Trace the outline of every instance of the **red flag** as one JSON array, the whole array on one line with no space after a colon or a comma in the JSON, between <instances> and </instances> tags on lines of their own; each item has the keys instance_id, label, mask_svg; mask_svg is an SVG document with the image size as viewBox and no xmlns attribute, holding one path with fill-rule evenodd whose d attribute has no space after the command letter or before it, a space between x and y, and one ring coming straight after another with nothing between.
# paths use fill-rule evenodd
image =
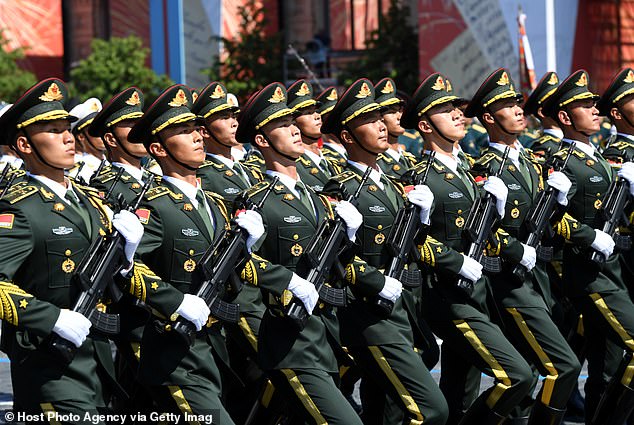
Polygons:
<instances>
[{"instance_id":1,"label":"red flag","mask_svg":"<svg viewBox=\"0 0 634 425\"><path fill-rule=\"evenodd\" d=\"M520 6L517 17L519 36L519 48L520 70L520 81L521 91L525 98L527 98L535 87L536 83L534 64L532 53L526 32L525 23L526 17Z\"/></svg>"}]
</instances>

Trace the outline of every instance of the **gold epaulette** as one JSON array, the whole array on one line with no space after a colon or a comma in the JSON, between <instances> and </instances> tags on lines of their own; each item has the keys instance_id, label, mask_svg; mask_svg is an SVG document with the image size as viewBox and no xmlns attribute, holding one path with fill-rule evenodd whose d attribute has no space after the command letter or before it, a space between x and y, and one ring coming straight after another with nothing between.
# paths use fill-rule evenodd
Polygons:
<instances>
[{"instance_id":1,"label":"gold epaulette","mask_svg":"<svg viewBox=\"0 0 634 425\"><path fill-rule=\"evenodd\" d=\"M264 180L266 181L261 181L248 189L247 189L246 193L247 197L251 198L255 196L257 194L265 190L269 187L272 182L268 181Z\"/></svg>"},{"instance_id":2,"label":"gold epaulette","mask_svg":"<svg viewBox=\"0 0 634 425\"><path fill-rule=\"evenodd\" d=\"M118 173L111 168L110 168L106 170L102 170L99 175L96 176L96 180L97 179L103 183L109 182L110 181L114 179L117 174Z\"/></svg>"},{"instance_id":3,"label":"gold epaulette","mask_svg":"<svg viewBox=\"0 0 634 425\"><path fill-rule=\"evenodd\" d=\"M26 184L26 182L20 182L10 187L8 192L2 199L10 203L10 204L14 204L33 195L34 194L39 192L39 189L35 186Z\"/></svg>"},{"instance_id":4,"label":"gold epaulette","mask_svg":"<svg viewBox=\"0 0 634 425\"><path fill-rule=\"evenodd\" d=\"M205 160L201 166L198 168L203 168L211 166L214 166L215 168L222 169L224 166L224 164L217 164L214 162L209 160Z\"/></svg>"},{"instance_id":5,"label":"gold epaulette","mask_svg":"<svg viewBox=\"0 0 634 425\"><path fill-rule=\"evenodd\" d=\"M383 153L379 153L378 158L377 156L377 161L380 160L382 160L389 164L389 163L393 162L393 160L390 156Z\"/></svg>"},{"instance_id":6,"label":"gold epaulette","mask_svg":"<svg viewBox=\"0 0 634 425\"><path fill-rule=\"evenodd\" d=\"M614 148L618 150L625 150L629 148L634 148L634 144L633 144L628 141L624 140L619 140L613 143L612 143L606 147L606 149L610 148Z\"/></svg>"},{"instance_id":7,"label":"gold epaulette","mask_svg":"<svg viewBox=\"0 0 634 425\"><path fill-rule=\"evenodd\" d=\"M336 181L339 183L344 183L353 179L356 179L360 181L360 177L355 173L351 171L345 171L333 177L330 179Z\"/></svg>"},{"instance_id":8,"label":"gold epaulette","mask_svg":"<svg viewBox=\"0 0 634 425\"><path fill-rule=\"evenodd\" d=\"M87 195L94 195L99 196L99 190L95 188L89 186L81 185L75 183L74 186L79 189Z\"/></svg>"},{"instance_id":9,"label":"gold epaulette","mask_svg":"<svg viewBox=\"0 0 634 425\"><path fill-rule=\"evenodd\" d=\"M497 154L493 152L489 152L484 155L480 157L476 162L475 160L474 166L485 166L489 163L494 159L499 158Z\"/></svg>"},{"instance_id":10,"label":"gold epaulette","mask_svg":"<svg viewBox=\"0 0 634 425\"><path fill-rule=\"evenodd\" d=\"M553 155L563 160L566 158L568 150L567 148L563 148L565 149L561 149ZM586 157L585 153L580 150L576 148L573 151L573 155L578 157L579 159L583 159Z\"/></svg>"},{"instance_id":11,"label":"gold epaulette","mask_svg":"<svg viewBox=\"0 0 634 425\"><path fill-rule=\"evenodd\" d=\"M534 143L533 145L540 145L545 143L549 141L552 141L559 142L559 139L549 134L545 133L537 139Z\"/></svg>"},{"instance_id":12,"label":"gold epaulette","mask_svg":"<svg viewBox=\"0 0 634 425\"><path fill-rule=\"evenodd\" d=\"M170 189L164 186L158 186L156 187L151 189L146 192L145 198L149 201L157 198L171 193Z\"/></svg>"},{"instance_id":13,"label":"gold epaulette","mask_svg":"<svg viewBox=\"0 0 634 425\"><path fill-rule=\"evenodd\" d=\"M305 166L309 166L313 163L312 162L309 158L305 158L304 155L301 155L296 162L300 162Z\"/></svg>"}]
</instances>

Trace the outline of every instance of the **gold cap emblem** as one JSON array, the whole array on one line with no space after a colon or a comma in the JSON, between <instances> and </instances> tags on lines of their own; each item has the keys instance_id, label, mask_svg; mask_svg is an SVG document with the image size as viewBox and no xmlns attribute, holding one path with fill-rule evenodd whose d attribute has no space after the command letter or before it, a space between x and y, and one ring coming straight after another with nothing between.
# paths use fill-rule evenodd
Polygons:
<instances>
[{"instance_id":1,"label":"gold cap emblem","mask_svg":"<svg viewBox=\"0 0 634 425\"><path fill-rule=\"evenodd\" d=\"M391 81L388 80L385 85L385 86L381 91L381 93L386 94L393 93L394 91L394 87Z\"/></svg>"},{"instance_id":2,"label":"gold cap emblem","mask_svg":"<svg viewBox=\"0 0 634 425\"><path fill-rule=\"evenodd\" d=\"M552 85L557 85L558 83L558 79L557 74L553 73L551 73L551 74L548 81L547 80L547 84Z\"/></svg>"},{"instance_id":3,"label":"gold cap emblem","mask_svg":"<svg viewBox=\"0 0 634 425\"><path fill-rule=\"evenodd\" d=\"M214 90L210 97L213 99L218 99L222 98L226 96L226 94L222 87L219 85L217 85Z\"/></svg>"},{"instance_id":4,"label":"gold cap emblem","mask_svg":"<svg viewBox=\"0 0 634 425\"><path fill-rule=\"evenodd\" d=\"M195 91L193 91L192 94L192 101L194 102L196 101L198 97L198 93Z\"/></svg>"},{"instance_id":5,"label":"gold cap emblem","mask_svg":"<svg viewBox=\"0 0 634 425\"><path fill-rule=\"evenodd\" d=\"M371 95L372 93L367 83L365 82L363 82L360 89L358 93L355 97L360 99L365 98Z\"/></svg>"},{"instance_id":6,"label":"gold cap emblem","mask_svg":"<svg viewBox=\"0 0 634 425\"><path fill-rule=\"evenodd\" d=\"M169 106L174 107L179 107L187 104L187 98L183 89L179 89L176 94L172 101L168 103Z\"/></svg>"},{"instance_id":7,"label":"gold cap emblem","mask_svg":"<svg viewBox=\"0 0 634 425\"><path fill-rule=\"evenodd\" d=\"M623 81L626 83L630 83L634 82L634 72L630 69L627 74L626 77Z\"/></svg>"},{"instance_id":8,"label":"gold cap emblem","mask_svg":"<svg viewBox=\"0 0 634 425\"><path fill-rule=\"evenodd\" d=\"M135 90L130 97L125 103L131 106L135 106L140 104L141 103L139 95L137 91Z\"/></svg>"},{"instance_id":9,"label":"gold cap emblem","mask_svg":"<svg viewBox=\"0 0 634 425\"><path fill-rule=\"evenodd\" d=\"M278 103L283 102L285 101L285 97L281 87L278 86L269 100L270 103Z\"/></svg>"},{"instance_id":10,"label":"gold cap emblem","mask_svg":"<svg viewBox=\"0 0 634 425\"><path fill-rule=\"evenodd\" d=\"M445 80L446 90L448 92L452 92L453 90L450 80L446 79L448 80Z\"/></svg>"},{"instance_id":11,"label":"gold cap emblem","mask_svg":"<svg viewBox=\"0 0 634 425\"><path fill-rule=\"evenodd\" d=\"M58 101L64 98L63 97L63 96L58 85L56 83L52 83L47 90L43 95L39 97L40 100L45 101Z\"/></svg>"},{"instance_id":12,"label":"gold cap emblem","mask_svg":"<svg viewBox=\"0 0 634 425\"><path fill-rule=\"evenodd\" d=\"M305 82L303 82L300 87L298 91L296 93L297 96L305 96L310 94L310 90L308 86Z\"/></svg>"},{"instance_id":13,"label":"gold cap emblem","mask_svg":"<svg viewBox=\"0 0 634 425\"><path fill-rule=\"evenodd\" d=\"M338 99L338 95L336 89L333 88L330 92L326 99L330 101L335 101Z\"/></svg>"},{"instance_id":14,"label":"gold cap emblem","mask_svg":"<svg viewBox=\"0 0 634 425\"><path fill-rule=\"evenodd\" d=\"M507 71L503 72L500 78L497 82L498 85L502 86L510 84L510 81L507 72L505 72Z\"/></svg>"},{"instance_id":15,"label":"gold cap emblem","mask_svg":"<svg viewBox=\"0 0 634 425\"><path fill-rule=\"evenodd\" d=\"M584 72L583 72L580 77L575 84L580 87L586 86L588 85L587 74Z\"/></svg>"},{"instance_id":16,"label":"gold cap emblem","mask_svg":"<svg viewBox=\"0 0 634 425\"><path fill-rule=\"evenodd\" d=\"M229 96L231 97L227 97L227 104L232 107L237 106L233 96Z\"/></svg>"},{"instance_id":17,"label":"gold cap emblem","mask_svg":"<svg viewBox=\"0 0 634 425\"><path fill-rule=\"evenodd\" d=\"M440 91L441 90L446 90L445 82L441 76L438 76L432 88L434 90Z\"/></svg>"}]
</instances>

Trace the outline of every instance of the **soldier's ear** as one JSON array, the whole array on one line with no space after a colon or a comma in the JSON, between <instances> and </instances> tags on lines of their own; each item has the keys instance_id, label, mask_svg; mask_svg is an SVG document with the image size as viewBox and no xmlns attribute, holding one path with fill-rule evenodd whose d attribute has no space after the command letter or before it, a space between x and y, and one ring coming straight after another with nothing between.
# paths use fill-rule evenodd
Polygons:
<instances>
[{"instance_id":1,"label":"soldier's ear","mask_svg":"<svg viewBox=\"0 0 634 425\"><path fill-rule=\"evenodd\" d=\"M618 108L614 107L609 111L608 117L612 120L620 120L624 118Z\"/></svg>"},{"instance_id":2,"label":"soldier's ear","mask_svg":"<svg viewBox=\"0 0 634 425\"><path fill-rule=\"evenodd\" d=\"M420 120L419 120L417 124L417 127L420 133L430 134L433 130L433 129L429 122L428 123L429 118L426 119Z\"/></svg>"},{"instance_id":3,"label":"soldier's ear","mask_svg":"<svg viewBox=\"0 0 634 425\"><path fill-rule=\"evenodd\" d=\"M16 138L14 145L14 149L17 153L26 154L30 154L32 153L32 149L28 140L26 136L21 132L20 132Z\"/></svg>"},{"instance_id":4,"label":"soldier's ear","mask_svg":"<svg viewBox=\"0 0 634 425\"><path fill-rule=\"evenodd\" d=\"M102 138L104 142L105 146L113 149L117 147L117 145L116 140L114 136L111 132L108 132L104 134Z\"/></svg>"},{"instance_id":5,"label":"soldier's ear","mask_svg":"<svg viewBox=\"0 0 634 425\"><path fill-rule=\"evenodd\" d=\"M340 139L342 143L353 144L354 142L352 135L348 129L345 129L341 131L340 135Z\"/></svg>"},{"instance_id":6,"label":"soldier's ear","mask_svg":"<svg viewBox=\"0 0 634 425\"><path fill-rule=\"evenodd\" d=\"M155 142L150 143L147 150L154 158L163 158L167 156L167 151L166 153L165 149L161 143L155 141Z\"/></svg>"},{"instance_id":7,"label":"soldier's ear","mask_svg":"<svg viewBox=\"0 0 634 425\"><path fill-rule=\"evenodd\" d=\"M537 110L537 116L540 120L545 118L542 107L540 105Z\"/></svg>"},{"instance_id":8,"label":"soldier's ear","mask_svg":"<svg viewBox=\"0 0 634 425\"><path fill-rule=\"evenodd\" d=\"M569 116L568 112L563 110L561 110L557 112L557 118L560 123L564 125L570 126L572 123Z\"/></svg>"},{"instance_id":9,"label":"soldier's ear","mask_svg":"<svg viewBox=\"0 0 634 425\"><path fill-rule=\"evenodd\" d=\"M484 112L480 118L481 118L482 125L483 124L493 125L495 122L495 118L491 112Z\"/></svg>"},{"instance_id":10,"label":"soldier's ear","mask_svg":"<svg viewBox=\"0 0 634 425\"><path fill-rule=\"evenodd\" d=\"M254 137L254 143L259 147L269 147L269 144L263 134L259 133L257 133Z\"/></svg>"}]
</instances>

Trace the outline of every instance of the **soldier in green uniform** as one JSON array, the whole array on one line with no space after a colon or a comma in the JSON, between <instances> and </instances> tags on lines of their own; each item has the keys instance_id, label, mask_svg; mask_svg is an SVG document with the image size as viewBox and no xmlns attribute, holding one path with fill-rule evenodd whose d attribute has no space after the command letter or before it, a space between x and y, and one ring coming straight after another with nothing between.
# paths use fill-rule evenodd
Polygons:
<instances>
[{"instance_id":1,"label":"soldier in green uniform","mask_svg":"<svg viewBox=\"0 0 634 425\"><path fill-rule=\"evenodd\" d=\"M268 374L275 388L303 420L316 424L361 424L361 420L335 385L338 375L337 361L332 347L338 345L338 323L332 306L323 305L316 307L318 295L314 285L295 273L303 252L322 221L332 217L334 212L344 221L348 238L353 241L362 219L358 211L348 202L341 202L333 209L327 198L318 195L303 182L297 169L296 160L304 151L299 130L293 123L293 110L286 105L286 91L281 83L272 83L252 96L240 116L238 138L253 140L263 154L267 165L265 180L249 190L246 194L255 202L259 202L265 190L269 189L275 177L280 178L261 209L267 233L257 253L284 267L288 275L273 285L258 284L263 291L263 299L268 309L263 317L258 338L258 350L260 365ZM346 270L345 283L362 288L371 288L383 285L385 280L379 272L358 259L343 253L340 257ZM310 315L304 328L300 330L283 312L291 300L301 302ZM337 280L329 280L330 284L337 285ZM260 263L256 268L267 268Z\"/></svg>"},{"instance_id":2,"label":"soldier in green uniform","mask_svg":"<svg viewBox=\"0 0 634 425\"><path fill-rule=\"evenodd\" d=\"M634 390L631 371L634 360L634 317L631 313L634 307L622 282L623 277L618 255L612 255L615 243L611 236L594 227L599 225L598 216L604 195L614 177L614 173L609 164L589 142L589 137L598 130L600 123L598 110L595 105L598 96L588 91L588 74L580 69L566 79L544 105L544 112L558 121L564 132L566 145L574 144L574 152L564 171L573 183L568 195L569 203L567 213L558 225L569 231L558 232L566 236L563 261L563 285L568 297L583 316L586 337L589 341L587 355L589 376L586 382L586 422L590 424L616 424L624 422L634 405ZM626 353L621 366L608 386L604 375L606 339L624 349ZM607 259L603 268L587 258L594 251L599 252ZM619 176L629 181L634 180L630 167L623 166L619 172ZM562 150L556 156L564 157Z\"/></svg>"},{"instance_id":3,"label":"soldier in green uniform","mask_svg":"<svg viewBox=\"0 0 634 425\"><path fill-rule=\"evenodd\" d=\"M401 296L402 286L398 280L386 277L384 284L374 287L372 291L364 291L352 285L347 307L339 310L342 341L364 373L362 384L362 399L365 423L382 423L385 396L390 405L398 407L399 421L414 423L445 423L447 418L446 403L420 356L415 350L415 337ZM386 128L382 121L372 83L366 79L360 79L350 86L340 99L325 123L324 132L337 134L346 147L349 158L343 173L335 177L324 189L326 193L344 183L349 193L354 193L364 172L371 167L367 190L362 190L358 199L359 209L364 217L363 227L358 235L360 248L359 256L371 266L384 270L390 258L385 243L397 213L404 203L403 187L393 182L377 166L377 156L388 148ZM422 185L410 193L409 200L424 207L433 195ZM391 312L380 312L375 305L378 298L394 303ZM385 413L394 414L390 406ZM358 268L355 272L362 273L364 269Z\"/></svg>"},{"instance_id":4,"label":"soldier in green uniform","mask_svg":"<svg viewBox=\"0 0 634 425\"><path fill-rule=\"evenodd\" d=\"M329 161L335 164L335 166L342 167L344 166L347 160L347 152L335 134L323 134L323 132L321 137L323 142L322 151L322 155ZM338 98L338 94L335 87L327 87L321 94L316 97L316 101L318 102L317 112L321 115L322 123L326 120L328 115L332 110L337 102Z\"/></svg>"},{"instance_id":5,"label":"soldier in green uniform","mask_svg":"<svg viewBox=\"0 0 634 425\"><path fill-rule=\"evenodd\" d=\"M298 159L297 168L299 175L303 182L316 191L320 191L332 175L337 174L331 163L322 155L318 142L322 135L320 130L322 125L321 114L317 111L318 103L313 97L313 87L307 80L298 80L288 88L288 106L295 112L295 122L300 131L305 150L303 154Z\"/></svg>"},{"instance_id":6,"label":"soldier in green uniform","mask_svg":"<svg viewBox=\"0 0 634 425\"><path fill-rule=\"evenodd\" d=\"M542 134L530 144L526 145L535 155L547 159L559 150L563 134L556 120L544 115L542 108L543 103L554 93L559 84L559 80L556 72L548 71L542 78L526 101L523 107L524 113L532 115L540 121L542 128Z\"/></svg>"},{"instance_id":7,"label":"soldier in green uniform","mask_svg":"<svg viewBox=\"0 0 634 425\"><path fill-rule=\"evenodd\" d=\"M225 424L233 423L220 401L222 386L220 370L227 360L224 338L221 333L222 324L212 316L205 301L190 293L196 290L194 276L197 261L230 223L228 213L221 197L211 192L204 192L196 180L196 172L204 159L203 140L197 125L197 116L191 112L192 98L187 86L175 85L165 90L134 125L127 138L131 143L143 143L150 154L158 161L164 174L159 185L148 192L137 213L145 227L145 233L137 254L141 263L136 265L130 292L139 294L142 301L155 299L151 306L158 311L160 320L146 326L142 341L139 373L141 382L150 389L153 398L161 408L174 413L213 414L214 423ZM264 232L260 216L251 210L237 216L236 223L248 232L247 248ZM192 323L198 332L191 347L171 329L172 322L180 316ZM157 297L157 292L167 293L169 289L171 297ZM276 273L272 266L269 273Z\"/></svg>"},{"instance_id":8,"label":"soldier in green uniform","mask_svg":"<svg viewBox=\"0 0 634 425\"><path fill-rule=\"evenodd\" d=\"M237 119L238 107L230 102L226 89L221 83L213 82L204 88L193 107L192 112L203 117L205 121L201 131L205 141L206 155L206 160L196 173L204 190L211 191L219 194L232 203L239 193L258 182L261 178L261 173L251 168L245 167L232 158L232 147L238 145L235 135L238 126Z\"/></svg>"},{"instance_id":9,"label":"soldier in green uniform","mask_svg":"<svg viewBox=\"0 0 634 425\"><path fill-rule=\"evenodd\" d=\"M381 106L381 113L387 130L389 147L386 151L379 154L377 159L377 163L383 172L392 177L398 178L409 169L415 166L417 161L414 155L401 148L398 142L398 137L406 131L400 124L400 120L403 114L404 102L396 96L396 87L394 81L389 78L384 78L376 84L375 91L377 94L376 102Z\"/></svg>"},{"instance_id":10,"label":"soldier in green uniform","mask_svg":"<svg viewBox=\"0 0 634 425\"><path fill-rule=\"evenodd\" d=\"M425 148L437 152L426 182L434 194L434 202L427 220L430 224L429 235L420 248L422 261L429 266L428 288L423 295L423 312L436 335L443 339L441 354L442 369L441 386L450 407L450 424L501 424L516 405L528 395L534 380L529 366L490 318L486 302L488 285L482 274L482 264L463 254L468 247L460 234L473 204L480 196L480 190L473 179L459 164L454 152L454 143L464 136L464 126L462 113L458 106L460 99L447 90L446 78L440 74L432 74L418 88L405 114L404 125L418 129L425 142ZM484 392L470 405L463 405L466 379L472 376L473 367L495 379L495 384ZM500 255L506 258L521 259L523 249L517 241L505 232L499 230L491 236L497 242L489 248L489 255ZM489 177L483 188L495 197L497 213L503 212L507 194L506 185L497 177ZM469 295L455 286L461 276L474 282L474 291ZM415 169L416 174L425 173L427 154Z\"/></svg>"},{"instance_id":11,"label":"soldier in green uniform","mask_svg":"<svg viewBox=\"0 0 634 425\"><path fill-rule=\"evenodd\" d=\"M68 175L72 178L84 183L88 184L92 176L106 157L106 150L103 139L89 135L88 131L89 127L97 113L101 110L102 105L98 98L91 98L71 109L70 114L78 119L71 124L71 131L75 138L78 148L74 167L68 171Z\"/></svg>"},{"instance_id":12,"label":"soldier in green uniform","mask_svg":"<svg viewBox=\"0 0 634 425\"><path fill-rule=\"evenodd\" d=\"M581 366L574 353L550 317L550 311L544 299L550 299L550 289L547 274L542 264L535 268L537 257L535 248L522 243L523 256L505 262L502 272L489 276L493 295L506 334L523 356L530 361L545 378L530 415L529 424L560 424L563 419L567 402L577 383ZM501 226L513 237L520 241L527 240L529 230L523 226L523 221L533 207L544 185L541 175L541 167L532 162L529 152L525 152L517 138L525 126L523 111L519 104L523 96L516 91L508 70L501 68L489 75L474 96L466 111L467 115L479 117L489 135L489 146L472 168L473 175L484 177L499 170L504 149L510 148L507 164L499 176L509 189L504 216L501 220ZM549 175L547 184L558 191L558 202L563 206L568 205L566 194L572 184L562 172L554 172ZM513 275L513 269L519 264L528 272L523 279Z\"/></svg>"},{"instance_id":13,"label":"soldier in green uniform","mask_svg":"<svg viewBox=\"0 0 634 425\"><path fill-rule=\"evenodd\" d=\"M64 170L74 165L75 144L68 123L73 119L61 104L68 95L65 84L57 79L46 79L34 85L0 118L1 144L11 146L25 162L28 175L24 182L16 185L0 202L0 245L2 252L0 263L0 317L3 323L1 348L11 359L14 406L16 412L74 415L73 423L97 423L86 420L84 414L96 414L108 404L107 390L114 385L114 371L109 343L105 337L90 331L91 322L81 314L71 310L80 290L70 278L93 240L116 228L126 240L125 248L126 264L130 262L143 233L142 227L132 213L123 211L113 216L95 191L72 183L64 175ZM71 364L65 365L51 354L50 340L54 336L58 336L78 347ZM53 416L46 419L54 423L63 420ZM117 274L115 280L124 279Z\"/></svg>"}]
</instances>

